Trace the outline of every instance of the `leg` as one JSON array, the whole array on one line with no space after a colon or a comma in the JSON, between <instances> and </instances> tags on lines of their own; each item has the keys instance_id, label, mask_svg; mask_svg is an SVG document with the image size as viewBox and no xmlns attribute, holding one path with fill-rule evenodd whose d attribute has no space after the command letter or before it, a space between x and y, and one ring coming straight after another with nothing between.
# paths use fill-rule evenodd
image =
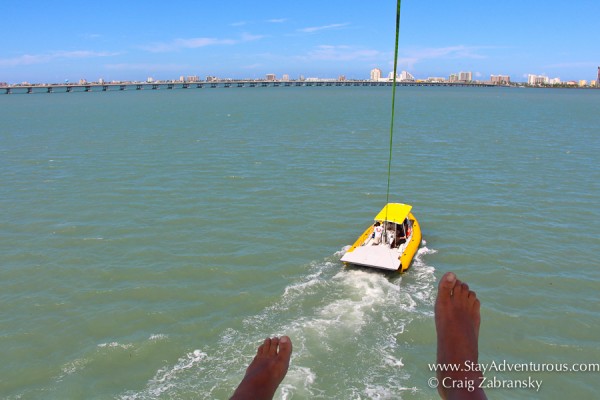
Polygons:
<instances>
[{"instance_id":1,"label":"leg","mask_svg":"<svg viewBox=\"0 0 600 400\"><path fill-rule=\"evenodd\" d=\"M437 335L437 364L459 364L464 368L478 363L478 340L480 321L480 303L474 292L469 290L468 285L457 279L454 273L449 272L444 275L439 283L438 294L435 305L435 320ZM437 375L439 381L438 392L443 399L486 399L484 391L477 386L481 383L482 373L471 367L467 367L467 371L438 371ZM459 383L462 382L473 382L468 389ZM459 385L452 384L457 381Z\"/></svg>"},{"instance_id":2,"label":"leg","mask_svg":"<svg viewBox=\"0 0 600 400\"><path fill-rule=\"evenodd\" d=\"M292 349L292 344L289 337L284 336L280 338L267 338L261 346L259 346L257 353L253 360L247 368L245 376L231 398L231 400L243 400L247 399L258 400L263 400L272 399L279 385L285 376L288 370Z\"/></svg>"}]
</instances>

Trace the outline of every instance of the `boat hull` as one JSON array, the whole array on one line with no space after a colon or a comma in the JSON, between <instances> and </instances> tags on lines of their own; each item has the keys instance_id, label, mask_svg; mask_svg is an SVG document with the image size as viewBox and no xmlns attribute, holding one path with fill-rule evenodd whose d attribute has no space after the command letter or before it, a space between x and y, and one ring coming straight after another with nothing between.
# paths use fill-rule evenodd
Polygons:
<instances>
[{"instance_id":1,"label":"boat hull","mask_svg":"<svg viewBox=\"0 0 600 400\"><path fill-rule=\"evenodd\" d=\"M417 252L422 240L422 235L420 226L418 222L415 217L411 214L409 214L409 218L413 221L413 231L405 250L401 257L401 265L400 272L404 272L409 268L416 253Z\"/></svg>"}]
</instances>

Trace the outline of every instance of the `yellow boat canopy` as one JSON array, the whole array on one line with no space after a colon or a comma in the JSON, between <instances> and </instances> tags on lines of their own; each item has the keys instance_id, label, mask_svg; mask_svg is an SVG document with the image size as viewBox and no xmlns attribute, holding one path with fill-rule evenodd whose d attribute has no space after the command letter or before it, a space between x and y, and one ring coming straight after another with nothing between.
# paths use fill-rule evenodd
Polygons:
<instances>
[{"instance_id":1,"label":"yellow boat canopy","mask_svg":"<svg viewBox=\"0 0 600 400\"><path fill-rule=\"evenodd\" d=\"M412 208L412 206L406 204L398 203L388 203L377 215L374 219L376 221L386 221L395 223L400 224L407 218Z\"/></svg>"}]
</instances>

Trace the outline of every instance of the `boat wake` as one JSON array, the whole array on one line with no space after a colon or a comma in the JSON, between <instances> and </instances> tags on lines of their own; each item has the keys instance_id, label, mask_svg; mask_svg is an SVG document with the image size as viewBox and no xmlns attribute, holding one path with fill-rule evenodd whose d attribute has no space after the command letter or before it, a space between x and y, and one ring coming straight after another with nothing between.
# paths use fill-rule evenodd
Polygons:
<instances>
[{"instance_id":1,"label":"boat wake","mask_svg":"<svg viewBox=\"0 0 600 400\"><path fill-rule=\"evenodd\" d=\"M309 265L309 273L287 286L278 300L259 313L245 318L240 329L227 328L221 335L218 344L192 351L184 355L174 364L160 369L141 391L132 391L121 394L120 399L180 398L193 395L202 398L227 398L237 386L258 346L266 336L288 335L292 338L294 349L290 369L277 395L280 399L297 398L399 398L404 391L418 391L411 382L409 369L404 366L403 353L411 340L404 333L413 320L431 318L435 283L434 268L424 262L425 255L436 252L423 246L419 250L408 273L401 275L369 270L342 267L338 259L344 248L329 259Z\"/></svg>"}]
</instances>

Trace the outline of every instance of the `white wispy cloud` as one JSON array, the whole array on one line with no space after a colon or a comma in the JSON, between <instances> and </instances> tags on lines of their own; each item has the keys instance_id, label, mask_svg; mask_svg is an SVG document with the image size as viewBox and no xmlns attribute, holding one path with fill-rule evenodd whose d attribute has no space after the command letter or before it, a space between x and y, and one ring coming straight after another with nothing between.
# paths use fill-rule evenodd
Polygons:
<instances>
[{"instance_id":1,"label":"white wispy cloud","mask_svg":"<svg viewBox=\"0 0 600 400\"><path fill-rule=\"evenodd\" d=\"M246 69L255 69L263 67L263 64L257 63L253 64L247 65L244 66L241 66L241 68Z\"/></svg>"},{"instance_id":2,"label":"white wispy cloud","mask_svg":"<svg viewBox=\"0 0 600 400\"><path fill-rule=\"evenodd\" d=\"M308 52L306 56L299 57L308 60L317 60L340 61L347 61L360 59L365 60L376 59L382 57L383 53L377 50L370 49L356 48L351 46L343 45L334 46L330 45L320 45L313 50Z\"/></svg>"},{"instance_id":3,"label":"white wispy cloud","mask_svg":"<svg viewBox=\"0 0 600 400\"><path fill-rule=\"evenodd\" d=\"M141 46L142 49L151 52L166 52L177 51L183 49L195 49L209 46L230 45L257 40L264 38L266 36L260 35L254 35L247 33L243 33L239 39L225 39L201 37L199 38L180 38L167 42L161 42L153 43L149 45Z\"/></svg>"},{"instance_id":4,"label":"white wispy cloud","mask_svg":"<svg viewBox=\"0 0 600 400\"><path fill-rule=\"evenodd\" d=\"M257 23L256 21L237 21L239 22L234 22L229 24L229 26L236 27L246 26L249 25L253 25ZM268 19L263 21L265 22L272 23L276 24L283 23L289 20L288 18L272 18L274 19Z\"/></svg>"},{"instance_id":5,"label":"white wispy cloud","mask_svg":"<svg viewBox=\"0 0 600 400\"><path fill-rule=\"evenodd\" d=\"M115 64L105 64L104 67L109 70L126 71L180 71L186 69L191 67L186 65L171 63L164 64L142 63L117 63Z\"/></svg>"},{"instance_id":6,"label":"white wispy cloud","mask_svg":"<svg viewBox=\"0 0 600 400\"><path fill-rule=\"evenodd\" d=\"M204 38L189 38L187 39L178 39L168 42L158 42L143 46L140 47L146 51L158 53L175 51L183 49L198 48L217 45L231 45L235 43L235 41L230 39Z\"/></svg>"},{"instance_id":7,"label":"white wispy cloud","mask_svg":"<svg viewBox=\"0 0 600 400\"><path fill-rule=\"evenodd\" d=\"M241 42L248 42L262 39L266 37L265 35L255 35L247 33L243 33L241 36Z\"/></svg>"},{"instance_id":8,"label":"white wispy cloud","mask_svg":"<svg viewBox=\"0 0 600 400\"><path fill-rule=\"evenodd\" d=\"M469 46L459 45L457 46L452 46L437 48L425 48L414 53L415 57L420 58L463 58L482 59L486 57L478 53L479 50L486 48L482 46Z\"/></svg>"},{"instance_id":9,"label":"white wispy cloud","mask_svg":"<svg viewBox=\"0 0 600 400\"><path fill-rule=\"evenodd\" d=\"M403 55L398 58L399 65L403 65L409 68L413 68L415 64L426 60L445 59L483 59L487 57L478 53L480 50L492 48L491 47L481 46L470 46L458 45L436 48L425 48L405 51Z\"/></svg>"},{"instance_id":10,"label":"white wispy cloud","mask_svg":"<svg viewBox=\"0 0 600 400\"><path fill-rule=\"evenodd\" d=\"M551 68L549 69L556 68L595 68L598 64L595 62L567 62L563 63L559 63L547 65L543 68Z\"/></svg>"},{"instance_id":11,"label":"white wispy cloud","mask_svg":"<svg viewBox=\"0 0 600 400\"><path fill-rule=\"evenodd\" d=\"M0 59L0 66L17 66L39 64L47 63L59 59L77 59L101 57L109 57L123 54L119 52L102 52L83 50L76 51L58 51L40 54L25 54L17 57Z\"/></svg>"},{"instance_id":12,"label":"white wispy cloud","mask_svg":"<svg viewBox=\"0 0 600 400\"><path fill-rule=\"evenodd\" d=\"M123 53L119 52L108 52L106 51L102 52L82 50L80 51L60 51L53 53L53 56L57 58L81 58L104 57L109 57L119 55Z\"/></svg>"},{"instance_id":13,"label":"white wispy cloud","mask_svg":"<svg viewBox=\"0 0 600 400\"><path fill-rule=\"evenodd\" d=\"M324 30L328 30L332 29L341 28L349 25L349 23L337 23L335 24L326 25L322 26L312 27L303 28L298 30L299 32L308 33L312 33Z\"/></svg>"}]
</instances>

